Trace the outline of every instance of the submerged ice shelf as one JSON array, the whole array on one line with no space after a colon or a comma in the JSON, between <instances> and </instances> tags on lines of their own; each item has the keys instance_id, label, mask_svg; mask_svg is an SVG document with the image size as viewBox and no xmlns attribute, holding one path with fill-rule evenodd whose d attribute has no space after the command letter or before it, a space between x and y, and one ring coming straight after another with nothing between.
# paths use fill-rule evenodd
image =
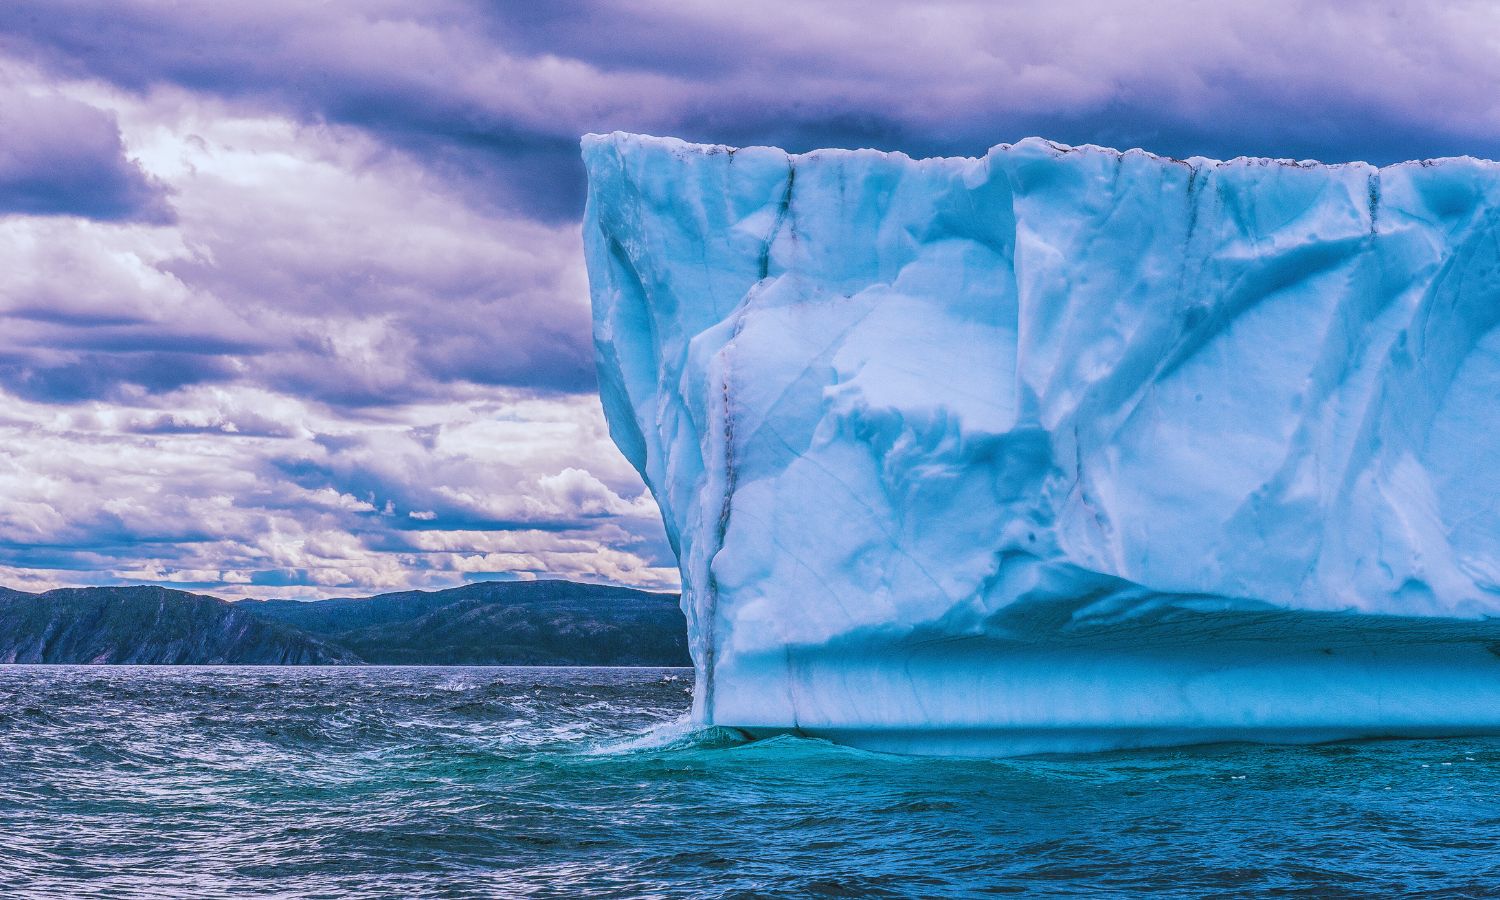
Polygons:
<instances>
[{"instance_id":1,"label":"submerged ice shelf","mask_svg":"<svg viewBox=\"0 0 1500 900\"><path fill-rule=\"evenodd\" d=\"M917 160L876 151L737 149L615 133L583 139L590 191L584 225L602 398L613 438L653 490L680 563L697 678L696 718L761 734L792 729L871 747L917 752L1014 753L1233 739L1293 740L1500 731L1500 570L1500 164L1463 158L1381 167L1260 160L1182 160L1030 139L973 158Z\"/></svg>"}]
</instances>

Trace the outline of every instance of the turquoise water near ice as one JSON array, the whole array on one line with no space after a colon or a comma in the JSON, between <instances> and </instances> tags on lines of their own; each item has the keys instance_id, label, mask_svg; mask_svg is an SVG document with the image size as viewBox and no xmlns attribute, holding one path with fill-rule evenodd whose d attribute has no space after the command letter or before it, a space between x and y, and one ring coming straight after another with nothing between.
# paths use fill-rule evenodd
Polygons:
<instances>
[{"instance_id":1,"label":"turquoise water near ice","mask_svg":"<svg viewBox=\"0 0 1500 900\"><path fill-rule=\"evenodd\" d=\"M1294 748L1241 745L1012 760L916 759L868 753L790 736L748 743L725 731L693 731L684 724L692 673L673 669L0 667L0 896L24 898L684 897L1265 896L1500 897L1500 740L1370 741Z\"/></svg>"}]
</instances>

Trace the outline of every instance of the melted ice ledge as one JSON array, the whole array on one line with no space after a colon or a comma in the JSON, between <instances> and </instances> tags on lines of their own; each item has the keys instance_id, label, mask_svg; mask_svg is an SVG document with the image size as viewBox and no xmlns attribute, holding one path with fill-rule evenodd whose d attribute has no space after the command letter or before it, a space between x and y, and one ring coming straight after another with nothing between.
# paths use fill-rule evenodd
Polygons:
<instances>
[{"instance_id":1,"label":"melted ice ledge","mask_svg":"<svg viewBox=\"0 0 1500 900\"><path fill-rule=\"evenodd\" d=\"M696 718L761 733L792 729L867 746L915 752L1014 753L1228 739L1313 740L1359 735L1473 732L1500 728L1500 588L1500 165L1465 158L1385 167L1169 158L1029 139L973 159L917 159L874 151L735 149L615 133L583 139L590 184L584 227L602 396L613 438L652 488L680 562L698 681Z\"/></svg>"}]
</instances>

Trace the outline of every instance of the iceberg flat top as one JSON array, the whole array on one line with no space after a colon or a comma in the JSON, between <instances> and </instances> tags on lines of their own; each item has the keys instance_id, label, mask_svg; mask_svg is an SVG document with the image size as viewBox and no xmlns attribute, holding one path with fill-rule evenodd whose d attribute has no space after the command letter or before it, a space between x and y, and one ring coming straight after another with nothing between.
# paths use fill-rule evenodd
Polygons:
<instances>
[{"instance_id":1,"label":"iceberg flat top","mask_svg":"<svg viewBox=\"0 0 1500 900\"><path fill-rule=\"evenodd\" d=\"M822 156L865 155L895 158L918 164L973 163L995 154L1018 148L1041 147L1058 154L1081 152L1104 154L1117 157L1138 156L1166 163L1195 167L1262 166L1278 165L1304 169L1337 169L1355 167L1367 170L1383 171L1415 166L1425 168L1438 166L1475 164L1488 167L1500 166L1495 160L1467 155L1407 160L1382 166L1356 160L1330 163L1311 159L1240 156L1225 160L1201 156L1180 158L1156 153L1140 148L1119 149L1095 144L1072 145L1034 136L1012 143L998 143L982 156L949 156L913 157L901 151L886 151L869 148L822 148L796 154L770 145L748 145L743 147L687 141L679 138L616 131L607 133L587 133L581 137L584 148L600 144L647 146L654 145L668 150L706 155L731 154L747 151L776 153L792 159L803 159Z\"/></svg>"}]
</instances>

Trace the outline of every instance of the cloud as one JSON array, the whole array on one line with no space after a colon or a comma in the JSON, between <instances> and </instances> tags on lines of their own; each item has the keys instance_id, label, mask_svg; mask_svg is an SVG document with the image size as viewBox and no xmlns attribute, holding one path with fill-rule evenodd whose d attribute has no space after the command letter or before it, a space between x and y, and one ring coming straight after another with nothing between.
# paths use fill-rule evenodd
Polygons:
<instances>
[{"instance_id":1,"label":"cloud","mask_svg":"<svg viewBox=\"0 0 1500 900\"><path fill-rule=\"evenodd\" d=\"M143 101L95 91L97 101L112 103L145 166L173 188L178 217L171 228L124 228L92 221L15 218L0 222L0 384L28 398L67 402L109 398L134 391L157 393L191 384L240 381L346 408L391 406L494 387L522 387L550 393L582 393L594 388L584 279L575 226L555 226L474 209L404 156L390 156L357 130L299 126L280 118L252 117L178 93Z\"/></svg>"},{"instance_id":2,"label":"cloud","mask_svg":"<svg viewBox=\"0 0 1500 900\"><path fill-rule=\"evenodd\" d=\"M118 396L127 386L155 395L193 384L231 378L232 366L228 361L208 355L164 352L136 352L122 354L79 353L53 357L48 354L0 354L0 384L16 395L27 399L65 403L93 398Z\"/></svg>"},{"instance_id":3,"label":"cloud","mask_svg":"<svg viewBox=\"0 0 1500 900\"><path fill-rule=\"evenodd\" d=\"M549 57L534 58L503 52L472 26L477 8L457 3L298 4L269 3L237 8L218 6L180 17L152 4L77 3L65 5L23 2L0 6L0 31L10 52L68 78L93 77L138 93L169 85L233 101L242 108L289 115L302 122L352 125L378 136L386 146L407 151L445 179L462 184L470 199L498 210L519 211L554 222L574 218L582 198L575 123L595 92L621 93L649 87L638 79L612 86L587 66Z\"/></svg>"},{"instance_id":4,"label":"cloud","mask_svg":"<svg viewBox=\"0 0 1500 900\"><path fill-rule=\"evenodd\" d=\"M1489 89L1500 71L1489 44L1498 24L1494 8L1473 1L1423 9L1393 0L1353 7L1289 0L1250 5L1194 3L808 3L774 0L752 6L607 0L593 3L489 4L475 2L261 3L248 7L219 6L187 16L144 2L14 0L0 9L0 27L10 51L65 77L92 77L140 94L169 85L301 121L352 126L409 155L476 202L550 222L575 218L583 197L576 139L583 131L636 130L730 143L776 143L795 149L857 143L923 154L982 153L989 145L1034 133L1071 142L1138 144L1169 154L1310 156L1388 162L1420 155L1500 151L1500 113Z\"/></svg>"},{"instance_id":5,"label":"cloud","mask_svg":"<svg viewBox=\"0 0 1500 900\"><path fill-rule=\"evenodd\" d=\"M0 581L29 586L150 580L237 596L357 594L416 586L445 587L478 573L570 577L673 588L677 576L649 500L623 498L605 483L630 484L634 477L608 448L598 407L587 398L539 400L514 397L479 408L412 406L378 426L355 426L313 404L252 389L198 386L167 395L68 407L12 399L10 420L0 426ZM422 432L431 434L435 449L425 449ZM482 448L504 446L503 456ZM264 419L277 427L254 429Z\"/></svg>"},{"instance_id":6,"label":"cloud","mask_svg":"<svg viewBox=\"0 0 1500 900\"><path fill-rule=\"evenodd\" d=\"M673 560L649 496L607 440L595 397L586 291L577 231L584 186L576 139L583 132L619 129L800 150L833 145L968 155L1032 134L1184 155L1261 155L1385 161L1446 154L1500 155L1498 12L1477 2L1419 8L1392 0L1354 7L1285 0L1256 4L1077 2L812 3L772 0L751 6L653 0L495 4L466 0L273 0L182 9L144 0L9 0L0 18L0 366L0 582L29 586L149 579L238 595L307 595L449 584L476 575L558 575L657 586L674 584Z\"/></svg>"},{"instance_id":7,"label":"cloud","mask_svg":"<svg viewBox=\"0 0 1500 900\"><path fill-rule=\"evenodd\" d=\"M126 158L118 126L110 113L53 93L30 94L15 87L0 85L0 123L4 123L5 136L0 145L0 214L55 215L80 216L101 221L169 224L174 218L163 185L146 175L135 161Z\"/></svg>"}]
</instances>

